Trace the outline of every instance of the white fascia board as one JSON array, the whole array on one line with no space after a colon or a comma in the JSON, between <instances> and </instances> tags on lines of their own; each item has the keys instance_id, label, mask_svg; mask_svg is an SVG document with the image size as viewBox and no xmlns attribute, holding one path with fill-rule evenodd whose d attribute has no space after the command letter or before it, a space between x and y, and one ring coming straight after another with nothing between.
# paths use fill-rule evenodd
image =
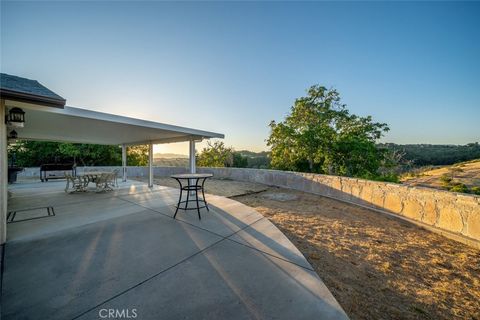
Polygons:
<instances>
[{"instance_id":1,"label":"white fascia board","mask_svg":"<svg viewBox=\"0 0 480 320\"><path fill-rule=\"evenodd\" d=\"M88 118L105 121L126 124L137 126L176 132L197 136L212 138L224 138L223 134L212 132L183 127L156 122L140 119L133 118L117 115L84 109L66 106L65 108L53 112L61 113L77 117Z\"/></svg>"},{"instance_id":2,"label":"white fascia board","mask_svg":"<svg viewBox=\"0 0 480 320\"><path fill-rule=\"evenodd\" d=\"M204 138L225 138L224 134L190 128L166 124L146 120L111 114L85 109L67 106L63 109L30 104L16 101L6 101L6 105L12 107L16 106L22 108L48 112L60 114L68 116L85 118L129 125L175 132Z\"/></svg>"}]
</instances>

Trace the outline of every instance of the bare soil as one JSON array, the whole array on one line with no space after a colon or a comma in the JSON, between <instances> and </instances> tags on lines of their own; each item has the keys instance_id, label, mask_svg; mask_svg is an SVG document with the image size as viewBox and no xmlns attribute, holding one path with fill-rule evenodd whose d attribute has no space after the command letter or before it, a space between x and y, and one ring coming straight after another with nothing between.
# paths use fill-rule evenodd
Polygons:
<instances>
[{"instance_id":1,"label":"bare soil","mask_svg":"<svg viewBox=\"0 0 480 320\"><path fill-rule=\"evenodd\" d=\"M316 195L279 188L267 188L261 185L249 184L242 194L243 183L234 181L210 180L207 186L209 192L230 197L252 207L269 219L292 241L308 260L351 319L480 319L480 251L392 217L367 209Z\"/></svg>"}]
</instances>

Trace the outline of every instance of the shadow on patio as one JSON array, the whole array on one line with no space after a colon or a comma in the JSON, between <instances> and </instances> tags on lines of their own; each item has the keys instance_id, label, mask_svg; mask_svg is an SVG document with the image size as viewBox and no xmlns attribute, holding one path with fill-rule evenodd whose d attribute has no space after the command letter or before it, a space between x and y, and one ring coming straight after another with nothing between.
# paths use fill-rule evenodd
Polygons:
<instances>
[{"instance_id":1,"label":"shadow on patio","mask_svg":"<svg viewBox=\"0 0 480 320\"><path fill-rule=\"evenodd\" d=\"M9 211L52 206L56 216L39 217L46 214L41 209L17 213L16 221L8 225L8 241L5 247L2 296L2 316L6 319L99 319L101 309L134 310L139 319L171 319L184 318L235 319L266 318L289 319L344 319L348 317L302 255L280 231L253 209L233 200L216 196L207 196L211 206L210 212L202 210L202 220L198 220L195 212L180 211L175 221L172 217L179 191L166 187L149 188L139 181L122 184L115 192L67 194L63 192L63 182L16 184L11 189L13 196L9 202ZM26 218L38 218L33 220L19 221Z\"/></svg>"}]
</instances>

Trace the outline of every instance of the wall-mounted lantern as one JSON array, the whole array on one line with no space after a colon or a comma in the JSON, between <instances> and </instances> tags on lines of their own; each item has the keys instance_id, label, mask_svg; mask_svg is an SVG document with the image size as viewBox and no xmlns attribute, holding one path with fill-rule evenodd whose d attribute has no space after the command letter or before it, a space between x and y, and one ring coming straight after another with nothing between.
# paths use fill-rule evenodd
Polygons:
<instances>
[{"instance_id":1,"label":"wall-mounted lantern","mask_svg":"<svg viewBox=\"0 0 480 320\"><path fill-rule=\"evenodd\" d=\"M5 121L8 126L17 127L24 127L25 119L25 112L21 109L17 107L13 107L15 108L10 109L8 113L9 114L5 116Z\"/></svg>"},{"instance_id":2,"label":"wall-mounted lantern","mask_svg":"<svg viewBox=\"0 0 480 320\"><path fill-rule=\"evenodd\" d=\"M13 140L17 139L18 135L18 133L14 130L13 130L9 133L8 138L8 139L12 139Z\"/></svg>"}]
</instances>

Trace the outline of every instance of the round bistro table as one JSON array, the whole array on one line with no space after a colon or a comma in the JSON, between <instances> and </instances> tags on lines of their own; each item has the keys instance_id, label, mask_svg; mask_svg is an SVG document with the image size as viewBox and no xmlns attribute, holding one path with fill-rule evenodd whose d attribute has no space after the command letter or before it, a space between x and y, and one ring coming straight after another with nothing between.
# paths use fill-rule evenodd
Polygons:
<instances>
[{"instance_id":1,"label":"round bistro table","mask_svg":"<svg viewBox=\"0 0 480 320\"><path fill-rule=\"evenodd\" d=\"M180 187L180 194L178 202L175 213L173 218L175 219L179 209L186 210L197 210L199 219L201 220L200 209L205 208L209 211L209 208L205 198L204 187L205 181L209 178L213 177L213 174L180 174L172 175L171 178L175 179L179 183ZM183 191L187 191L187 199L182 201L182 197ZM197 206L188 208L188 202L193 202ZM202 195L202 199L199 199L198 194L201 190ZM194 194L194 198L190 199L190 194L192 191ZM201 207L200 202L204 204ZM180 205L184 204L184 206Z\"/></svg>"}]
</instances>

